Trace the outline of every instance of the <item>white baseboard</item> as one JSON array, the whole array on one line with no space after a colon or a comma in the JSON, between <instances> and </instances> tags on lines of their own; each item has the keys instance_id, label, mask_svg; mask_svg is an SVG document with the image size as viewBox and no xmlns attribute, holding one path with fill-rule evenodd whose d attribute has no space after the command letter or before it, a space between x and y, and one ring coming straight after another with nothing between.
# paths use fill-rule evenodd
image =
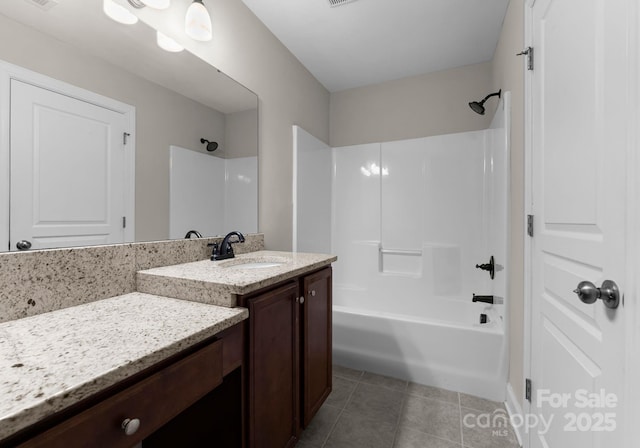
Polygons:
<instances>
[{"instance_id":1,"label":"white baseboard","mask_svg":"<svg viewBox=\"0 0 640 448\"><path fill-rule=\"evenodd\" d=\"M507 399L505 403L506 408L508 413L511 418L516 415L523 417L523 412L522 407L517 399L513 389L510 383L507 383ZM528 448L528 442L526 447L523 443L525 441L524 436L522 433L522 427L513 427L514 431L517 438L518 444L522 447ZM522 421L520 418L517 420Z\"/></svg>"}]
</instances>

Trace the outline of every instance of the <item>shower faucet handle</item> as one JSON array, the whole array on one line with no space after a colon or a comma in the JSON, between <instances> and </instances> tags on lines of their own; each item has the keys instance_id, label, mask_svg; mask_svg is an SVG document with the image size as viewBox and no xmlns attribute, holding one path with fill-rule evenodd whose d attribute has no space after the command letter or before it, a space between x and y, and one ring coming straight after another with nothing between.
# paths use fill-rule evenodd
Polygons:
<instances>
[{"instance_id":1,"label":"shower faucet handle","mask_svg":"<svg viewBox=\"0 0 640 448\"><path fill-rule=\"evenodd\" d=\"M476 264L475 267L482 270L488 271L491 279L494 279L495 273L495 263L493 255L492 257L491 255L489 263L481 264Z\"/></svg>"},{"instance_id":2,"label":"shower faucet handle","mask_svg":"<svg viewBox=\"0 0 640 448\"><path fill-rule=\"evenodd\" d=\"M472 301L473 302L481 302L489 304L493 304L495 303L493 295L479 295L473 294Z\"/></svg>"}]
</instances>

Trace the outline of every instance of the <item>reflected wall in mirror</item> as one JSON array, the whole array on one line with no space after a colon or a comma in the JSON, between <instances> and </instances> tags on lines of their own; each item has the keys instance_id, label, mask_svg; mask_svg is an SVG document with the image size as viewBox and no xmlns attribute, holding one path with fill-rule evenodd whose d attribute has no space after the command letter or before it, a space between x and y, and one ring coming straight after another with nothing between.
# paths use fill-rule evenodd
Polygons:
<instances>
[{"instance_id":1,"label":"reflected wall in mirror","mask_svg":"<svg viewBox=\"0 0 640 448\"><path fill-rule=\"evenodd\" d=\"M215 158L226 166L218 175L244 184L242 189L218 179L217 188L229 197L228 206L215 201L213 191L197 190L201 175L191 176L199 197L176 197L173 213L187 214L181 207L188 203L194 210L213 209L220 224L207 229L188 226L208 237L236 230L250 233L258 231L257 212L258 99L256 95L187 51L169 53L156 46L156 32L141 22L130 26L114 22L103 14L101 1L66 0L46 11L28 2L0 2L0 42L0 60L110 100L115 104L134 107L135 122L125 120L123 132L129 133L135 152L135 177L135 211L126 216L127 231L136 230L125 240L146 241L168 239L170 235L171 195L170 146L198 152L198 156ZM91 237L91 228L108 213L112 222L116 214L108 206L104 212L98 207L79 219L83 220L89 236L71 241L56 238L55 228L65 221L58 200L77 211L73 206L83 200L91 204L98 203L87 192L91 190L96 198L121 194L96 190L95 185L103 172L74 168L81 166L78 154L67 154L71 161L63 164L64 149L48 157L58 164L45 163L46 157L36 157L42 170L55 166L39 178L47 181L33 187L50 193L39 196L33 208L33 227L48 220L49 230L40 247L98 244L102 241ZM9 170L11 149L9 121L12 111L7 107L0 109L0 231L0 250L14 250L23 233L17 228L10 228L9 210L22 200L9 204L11 179L23 178ZM49 125L58 136L66 126L72 130L60 140L78 140L83 136L93 141L93 134L103 132L104 142L116 141L115 126L97 126L91 134L88 126L81 126L84 133L74 131L80 126L63 120ZM0 102L6 101L12 91L11 81L2 80ZM30 127L25 133L32 140L51 142L50 134L37 135ZM201 139L218 142L218 149L208 153ZM84 163L96 165L96 160L107 157L98 151L93 159L87 155ZM125 185L123 194L133 196L132 188ZM183 230L171 229L172 235L179 238ZM238 167L249 166L248 171L238 171ZM118 226L122 226L122 216L117 215ZM58 189L43 187L50 184ZM103 123L102 118L91 121Z\"/></svg>"}]
</instances>

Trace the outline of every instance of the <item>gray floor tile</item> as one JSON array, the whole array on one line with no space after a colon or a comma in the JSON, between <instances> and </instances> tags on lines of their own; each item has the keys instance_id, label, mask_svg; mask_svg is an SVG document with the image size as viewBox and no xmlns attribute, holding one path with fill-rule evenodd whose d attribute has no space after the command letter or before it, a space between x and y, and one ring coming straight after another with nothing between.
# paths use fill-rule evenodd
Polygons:
<instances>
[{"instance_id":1,"label":"gray floor tile","mask_svg":"<svg viewBox=\"0 0 640 448\"><path fill-rule=\"evenodd\" d=\"M493 412L497 409L505 409L504 403L500 403L496 401L487 400L483 398L473 396L461 393L460 396L460 405L464 408L475 409L479 411L489 412Z\"/></svg>"},{"instance_id":2,"label":"gray floor tile","mask_svg":"<svg viewBox=\"0 0 640 448\"><path fill-rule=\"evenodd\" d=\"M336 407L342 409L346 405L351 394L354 390L358 383L350 380L339 377L334 376L333 378L332 391L326 401L325 404Z\"/></svg>"},{"instance_id":3,"label":"gray floor tile","mask_svg":"<svg viewBox=\"0 0 640 448\"><path fill-rule=\"evenodd\" d=\"M394 448L461 448L460 444L445 440L414 430L404 427L400 427L396 435L394 446Z\"/></svg>"},{"instance_id":4,"label":"gray floor tile","mask_svg":"<svg viewBox=\"0 0 640 448\"><path fill-rule=\"evenodd\" d=\"M403 392L406 390L407 385L407 381L402 380L386 376L371 373L367 372L364 372L360 380L360 382L376 385Z\"/></svg>"},{"instance_id":5,"label":"gray floor tile","mask_svg":"<svg viewBox=\"0 0 640 448\"><path fill-rule=\"evenodd\" d=\"M503 403L488 400L478 397L462 393L460 393L460 403L462 407L478 410L486 412L492 412L498 409L505 409Z\"/></svg>"},{"instance_id":6,"label":"gray floor tile","mask_svg":"<svg viewBox=\"0 0 640 448\"><path fill-rule=\"evenodd\" d=\"M332 367L333 369L333 375L348 379L356 380L360 379L363 373L362 371L352 369L334 364Z\"/></svg>"},{"instance_id":7,"label":"gray floor tile","mask_svg":"<svg viewBox=\"0 0 640 448\"><path fill-rule=\"evenodd\" d=\"M506 427L494 427L482 428L477 426L470 428L463 424L463 435L464 447L469 448L518 448L519 446L517 439L513 430L510 426ZM463 409L463 414L466 412Z\"/></svg>"},{"instance_id":8,"label":"gray floor tile","mask_svg":"<svg viewBox=\"0 0 640 448\"><path fill-rule=\"evenodd\" d=\"M407 390L407 394L415 395L428 398L435 399L452 403L457 404L459 403L458 392L442 389L430 386L423 385L415 383L409 383Z\"/></svg>"},{"instance_id":9,"label":"gray floor tile","mask_svg":"<svg viewBox=\"0 0 640 448\"><path fill-rule=\"evenodd\" d=\"M394 425L396 424L401 410L404 397L403 393L379 386L372 385L363 383L359 383L345 408L345 411L380 421L384 421Z\"/></svg>"},{"instance_id":10,"label":"gray floor tile","mask_svg":"<svg viewBox=\"0 0 640 448\"><path fill-rule=\"evenodd\" d=\"M353 414L345 411L339 418L335 427L325 445L325 448L391 448L393 440L395 425L387 422L369 418L365 416L357 414Z\"/></svg>"},{"instance_id":11,"label":"gray floor tile","mask_svg":"<svg viewBox=\"0 0 640 448\"><path fill-rule=\"evenodd\" d=\"M305 430L304 431L301 436L300 441L310 447L314 447L321 448L329 435L335 424L341 411L341 409L325 404L321 407Z\"/></svg>"},{"instance_id":12,"label":"gray floor tile","mask_svg":"<svg viewBox=\"0 0 640 448\"><path fill-rule=\"evenodd\" d=\"M456 404L414 396L408 395L405 404L400 420L401 427L416 430L441 438L461 444L460 407Z\"/></svg>"}]
</instances>

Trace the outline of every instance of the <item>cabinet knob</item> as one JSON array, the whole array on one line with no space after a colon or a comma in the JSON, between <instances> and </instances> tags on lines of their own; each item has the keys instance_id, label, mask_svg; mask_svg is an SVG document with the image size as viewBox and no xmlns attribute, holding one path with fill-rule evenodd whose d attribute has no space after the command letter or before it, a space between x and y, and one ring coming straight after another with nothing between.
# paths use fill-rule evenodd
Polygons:
<instances>
[{"instance_id":1,"label":"cabinet knob","mask_svg":"<svg viewBox=\"0 0 640 448\"><path fill-rule=\"evenodd\" d=\"M122 422L121 426L127 436L128 436L132 435L136 433L140 427L140 421L141 420L133 418L135 419L126 419Z\"/></svg>"},{"instance_id":2,"label":"cabinet knob","mask_svg":"<svg viewBox=\"0 0 640 448\"><path fill-rule=\"evenodd\" d=\"M306 299L302 296L298 298L297 297L297 302L301 304L303 304L305 300Z\"/></svg>"},{"instance_id":3,"label":"cabinet knob","mask_svg":"<svg viewBox=\"0 0 640 448\"><path fill-rule=\"evenodd\" d=\"M310 294L313 298L314 296L315 298L316 292L315 290L311 290L310 293Z\"/></svg>"}]
</instances>

